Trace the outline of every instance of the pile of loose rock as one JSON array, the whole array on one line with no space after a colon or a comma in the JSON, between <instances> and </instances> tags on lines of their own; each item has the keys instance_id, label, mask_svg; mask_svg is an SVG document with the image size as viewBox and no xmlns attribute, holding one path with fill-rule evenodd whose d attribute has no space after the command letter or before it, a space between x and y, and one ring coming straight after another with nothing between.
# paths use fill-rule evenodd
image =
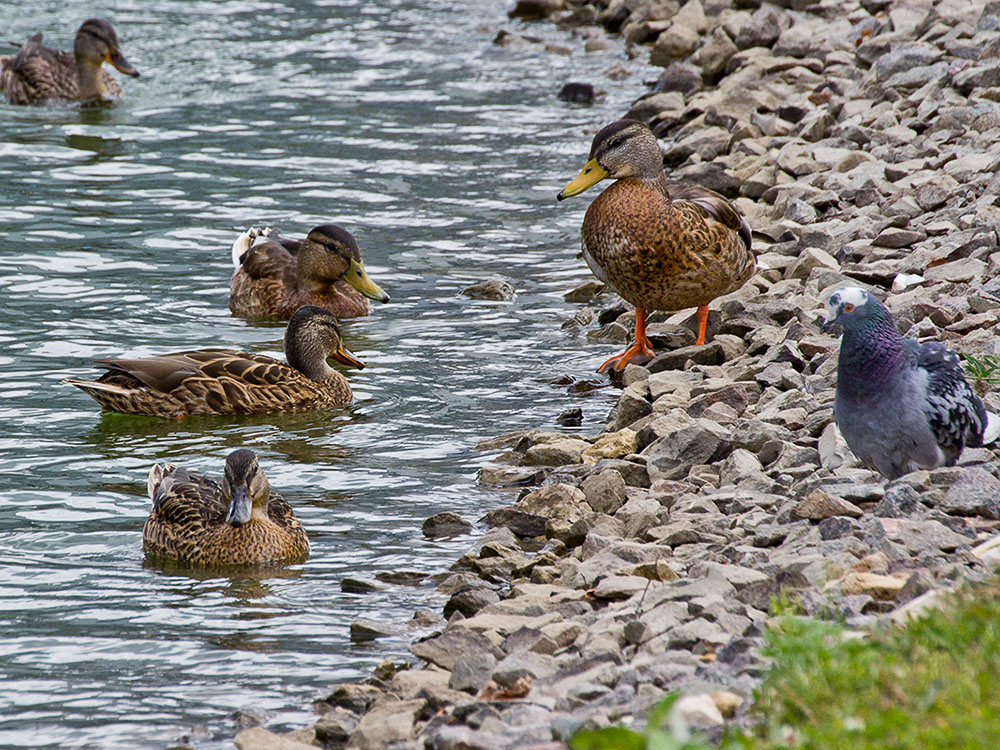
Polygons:
<instances>
[{"instance_id":1,"label":"pile of loose rock","mask_svg":"<svg viewBox=\"0 0 1000 750\"><path fill-rule=\"evenodd\" d=\"M710 735L728 720L742 721L764 666L758 651L773 599L792 598L809 614L859 625L920 609L956 580L983 576L1000 561L1000 463L991 449L966 450L957 467L913 473L891 483L857 465L831 422L838 342L814 324L828 290L845 282L871 285L908 337L940 340L964 354L1000 354L1000 2L788 0L780 3L654 0L522 0L514 11L574 24L599 24L636 45L650 44L652 61L666 70L628 115L648 122L667 144L664 157L672 179L696 181L733 198L755 231L762 270L743 289L713 305L709 345L694 348L691 314L652 316L649 331L661 353L644 367L627 367L623 392L602 433L590 436L535 430L500 436L479 446L500 455L481 474L483 484L523 487L515 503L487 514L491 528L443 581L447 622L410 648L421 667L382 666L368 683L342 685L324 702L319 723L281 742L365 748L474 748L557 747L578 728L640 718L664 693L681 690L680 714ZM635 313L599 295L567 328L608 343L626 340ZM240 747L279 740L256 728L238 737ZM1000 411L995 391L984 396L990 411ZM572 294L579 301L598 291L591 285Z\"/></svg>"}]
</instances>

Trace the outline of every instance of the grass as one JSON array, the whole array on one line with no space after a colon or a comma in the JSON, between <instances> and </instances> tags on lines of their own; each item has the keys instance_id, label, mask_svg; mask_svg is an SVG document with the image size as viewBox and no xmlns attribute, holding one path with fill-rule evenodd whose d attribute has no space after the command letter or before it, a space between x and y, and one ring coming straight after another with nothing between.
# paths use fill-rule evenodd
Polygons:
<instances>
[{"instance_id":1,"label":"grass","mask_svg":"<svg viewBox=\"0 0 1000 750\"><path fill-rule=\"evenodd\" d=\"M963 354L966 372L973 382L972 387L981 398L989 391L991 386L1000 385L1000 355L984 355L977 357L967 354Z\"/></svg>"},{"instance_id":2,"label":"grass","mask_svg":"<svg viewBox=\"0 0 1000 750\"><path fill-rule=\"evenodd\" d=\"M767 655L775 660L760 689L754 708L760 723L752 735L732 738L723 743L725 747L759 750L778 748L877 750L924 750L1000 748L1000 587L996 584L979 584L956 595L952 607L934 611L902 628L882 629L865 638L847 638L840 626L799 617L782 617L780 628L768 635Z\"/></svg>"},{"instance_id":3,"label":"grass","mask_svg":"<svg viewBox=\"0 0 1000 750\"><path fill-rule=\"evenodd\" d=\"M888 627L860 636L837 625L792 614L780 614L772 620L777 626L768 631L766 653L773 662L757 694L753 710L756 727L749 734L731 733L722 739L722 750L980 750L1000 747L1000 583L967 585L944 609L935 610L901 628ZM569 743L572 750L708 750L709 746L686 731L669 713L677 695L670 695L651 710L645 727L637 731L618 726L578 732ZM786 613L792 608L778 606Z\"/></svg>"}]
</instances>

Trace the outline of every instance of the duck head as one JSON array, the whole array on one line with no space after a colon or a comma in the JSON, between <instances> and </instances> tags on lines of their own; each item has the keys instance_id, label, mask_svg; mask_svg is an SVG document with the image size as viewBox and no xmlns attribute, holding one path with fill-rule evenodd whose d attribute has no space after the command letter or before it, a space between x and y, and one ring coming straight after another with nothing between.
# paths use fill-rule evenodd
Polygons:
<instances>
[{"instance_id":1,"label":"duck head","mask_svg":"<svg viewBox=\"0 0 1000 750\"><path fill-rule=\"evenodd\" d=\"M74 52L77 62L98 69L104 62L108 62L122 73L135 77L141 75L127 61L119 47L115 31L107 21L97 18L90 18L83 23L76 34L74 45Z\"/></svg>"},{"instance_id":2,"label":"duck head","mask_svg":"<svg viewBox=\"0 0 1000 750\"><path fill-rule=\"evenodd\" d=\"M356 240L350 233L337 225L329 224L315 227L310 231L298 252L300 270L305 263L307 274L330 282L342 279L366 297L384 303L390 301L390 296L367 275Z\"/></svg>"},{"instance_id":3,"label":"duck head","mask_svg":"<svg viewBox=\"0 0 1000 750\"><path fill-rule=\"evenodd\" d=\"M658 180L663 172L662 157L656 137L645 124L634 120L623 119L612 123L601 129L593 139L589 159L580 174L558 194L557 199L561 200L580 194L598 182L609 177L615 180L628 177L634 177L646 180Z\"/></svg>"},{"instance_id":4,"label":"duck head","mask_svg":"<svg viewBox=\"0 0 1000 750\"><path fill-rule=\"evenodd\" d=\"M222 484L222 497L229 505L225 521L234 528L238 528L249 522L253 516L266 517L267 509L270 493L269 483L264 473L260 468L256 454L251 449L237 449L227 457Z\"/></svg>"},{"instance_id":5,"label":"duck head","mask_svg":"<svg viewBox=\"0 0 1000 750\"><path fill-rule=\"evenodd\" d=\"M288 323L284 340L284 348L288 364L314 380L324 380L329 374L327 360L332 360L349 367L363 369L365 365L346 348L342 339L337 319L331 312L318 306L307 305L298 308Z\"/></svg>"}]
</instances>

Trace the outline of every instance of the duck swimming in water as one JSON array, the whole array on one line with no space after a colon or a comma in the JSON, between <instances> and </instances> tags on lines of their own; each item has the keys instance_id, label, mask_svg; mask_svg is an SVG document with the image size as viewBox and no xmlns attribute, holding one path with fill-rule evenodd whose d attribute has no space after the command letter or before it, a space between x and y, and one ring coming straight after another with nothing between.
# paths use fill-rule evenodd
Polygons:
<instances>
[{"instance_id":1,"label":"duck swimming in water","mask_svg":"<svg viewBox=\"0 0 1000 750\"><path fill-rule=\"evenodd\" d=\"M668 185L657 139L645 124L624 118L605 127L594 136L589 159L581 173L558 194L559 201L579 194L606 177L616 180L589 205L582 226L583 255L594 274L636 307L635 341L624 353L606 360L597 371L622 370L630 360L644 361L653 355L652 346L644 331L647 310L676 311L692 307L698 308L698 345L704 344L709 301L739 289L755 272L750 229L730 201L705 187Z\"/></svg>"},{"instance_id":2,"label":"duck swimming in water","mask_svg":"<svg viewBox=\"0 0 1000 750\"><path fill-rule=\"evenodd\" d=\"M339 318L359 317L369 314L367 298L386 303L391 297L367 276L356 240L350 233L337 225L327 224L313 228L303 240L282 238L275 230L253 228L241 234L233 245L232 254L235 269L230 281L230 308L233 313L249 317L267 317L287 319L302 305L315 305L329 310Z\"/></svg>"},{"instance_id":3,"label":"duck swimming in water","mask_svg":"<svg viewBox=\"0 0 1000 750\"><path fill-rule=\"evenodd\" d=\"M177 352L139 359L103 359L97 361L108 370L96 380L68 379L64 381L83 390L108 411L173 418L189 415L256 414L332 408L349 404L353 395L347 379L327 364L327 357L351 367L363 368L364 364L345 349L335 317L327 310L313 306L304 306L297 311L286 328L284 346L287 364L265 355L216 348Z\"/></svg>"},{"instance_id":4,"label":"duck swimming in water","mask_svg":"<svg viewBox=\"0 0 1000 750\"><path fill-rule=\"evenodd\" d=\"M200 565L250 565L277 562L297 562L306 559L309 549L307 535L286 500L273 492L253 450L239 449L227 456L222 483L171 464L155 464L149 472L148 489L153 507L143 529L144 550L149 554Z\"/></svg>"},{"instance_id":5,"label":"duck swimming in water","mask_svg":"<svg viewBox=\"0 0 1000 750\"><path fill-rule=\"evenodd\" d=\"M102 66L106 61L123 73L135 77L140 75L128 62L120 50L115 31L108 22L97 18L90 18L82 24L76 34L73 54L51 49L42 45L42 33L37 33L29 38L16 55L0 58L0 87L10 104L21 105L41 104L51 100L83 101L88 100L108 100L120 97L123 93L116 81Z\"/></svg>"}]
</instances>

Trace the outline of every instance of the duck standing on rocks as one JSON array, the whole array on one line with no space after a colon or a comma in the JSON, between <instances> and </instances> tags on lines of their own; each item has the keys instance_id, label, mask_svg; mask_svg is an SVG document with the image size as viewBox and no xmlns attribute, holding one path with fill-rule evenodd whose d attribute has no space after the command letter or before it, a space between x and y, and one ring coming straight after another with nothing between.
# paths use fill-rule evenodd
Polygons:
<instances>
[{"instance_id":1,"label":"duck standing on rocks","mask_svg":"<svg viewBox=\"0 0 1000 750\"><path fill-rule=\"evenodd\" d=\"M987 412L982 401L975 395L966 380L958 356L939 342L920 342L900 336L886 307L873 295L857 286L837 290L828 299L823 330L827 331L837 324L844 330L839 355L834 418L849 447L862 462L892 480L917 469L931 469L954 465L965 446L981 447L1000 436L1000 417Z\"/></svg>"},{"instance_id":2,"label":"duck standing on rocks","mask_svg":"<svg viewBox=\"0 0 1000 750\"><path fill-rule=\"evenodd\" d=\"M28 39L16 56L0 58L0 87L10 104L20 105L41 104L54 99L74 101L115 99L123 94L115 79L102 68L103 62L108 62L121 72L137 78L140 74L127 61L119 47L115 31L106 20L91 17L82 24L76 34L73 55L45 47L42 43L42 33L37 33Z\"/></svg>"},{"instance_id":3,"label":"duck standing on rocks","mask_svg":"<svg viewBox=\"0 0 1000 750\"><path fill-rule=\"evenodd\" d=\"M287 501L273 492L253 450L237 449L227 457L221 485L213 480L168 463L154 465L149 473L148 488L153 507L143 529L144 550L149 554L200 565L249 565L273 562L299 562L308 556L308 538Z\"/></svg>"},{"instance_id":4,"label":"duck standing on rocks","mask_svg":"<svg viewBox=\"0 0 1000 750\"><path fill-rule=\"evenodd\" d=\"M559 201L579 194L606 177L616 180L589 205L582 226L583 255L594 274L636 307L635 342L625 352L604 362L598 370L622 369L634 358L648 359L654 354L644 328L647 310L674 311L698 307L698 345L704 344L709 302L742 286L756 271L749 227L729 201L711 190L695 186L668 185L656 136L642 123L624 118L605 127L594 136L589 160L579 175L558 194Z\"/></svg>"},{"instance_id":5,"label":"duck standing on rocks","mask_svg":"<svg viewBox=\"0 0 1000 750\"><path fill-rule=\"evenodd\" d=\"M274 230L252 228L238 237L231 250L235 269L231 278L230 309L235 314L251 317L272 317L288 320L301 305L314 305L326 308L340 318L365 316L369 311L368 298L387 303L390 298L366 273L356 240L349 232L333 224L315 226L303 240L282 239Z\"/></svg>"},{"instance_id":6,"label":"duck standing on rocks","mask_svg":"<svg viewBox=\"0 0 1000 750\"><path fill-rule=\"evenodd\" d=\"M328 357L348 366L361 368L365 365L344 348L336 318L327 310L313 306L303 306L293 315L286 328L284 346L287 364L267 356L228 349L214 348L179 352L139 359L102 359L96 361L108 370L95 381L71 379L63 381L83 390L107 410L123 413L178 418L188 415L252 414L313 410L344 406L352 400L352 391L346 378L327 364Z\"/></svg>"}]
</instances>

